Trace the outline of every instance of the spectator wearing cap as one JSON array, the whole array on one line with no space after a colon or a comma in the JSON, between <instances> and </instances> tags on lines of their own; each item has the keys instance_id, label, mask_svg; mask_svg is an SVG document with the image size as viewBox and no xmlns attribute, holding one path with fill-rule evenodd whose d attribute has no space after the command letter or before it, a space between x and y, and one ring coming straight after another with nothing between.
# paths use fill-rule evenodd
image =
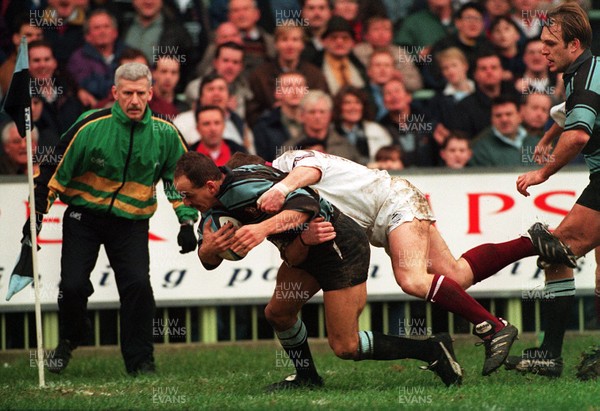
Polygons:
<instances>
[{"instance_id":1,"label":"spectator wearing cap","mask_svg":"<svg viewBox=\"0 0 600 411\"><path fill-rule=\"evenodd\" d=\"M326 80L320 69L313 64L300 60L301 53L304 48L304 29L291 21L287 21L276 28L274 35L277 55L275 60L266 62L259 66L249 77L249 83L253 98L248 101L246 108L246 119L250 126L254 125L262 113L274 108L277 83L274 79L284 72L293 71L301 73L306 78L308 90L318 89L327 92L328 88Z\"/></svg>"},{"instance_id":2,"label":"spectator wearing cap","mask_svg":"<svg viewBox=\"0 0 600 411\"><path fill-rule=\"evenodd\" d=\"M368 78L365 71L365 68L352 51L355 44L354 39L354 33L352 28L346 20L337 16L333 16L328 23L327 29L323 35L323 43L325 47L318 60L318 64L321 68L324 74L329 90L332 94L336 94L340 88L350 85L359 88L364 88L368 83Z\"/></svg>"}]
</instances>

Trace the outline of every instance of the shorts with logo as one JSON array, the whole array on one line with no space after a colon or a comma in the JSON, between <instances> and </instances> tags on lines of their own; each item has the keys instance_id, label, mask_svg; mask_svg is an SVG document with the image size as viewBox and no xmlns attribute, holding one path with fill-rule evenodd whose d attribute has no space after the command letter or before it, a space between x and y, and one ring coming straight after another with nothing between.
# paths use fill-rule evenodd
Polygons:
<instances>
[{"instance_id":1,"label":"shorts with logo","mask_svg":"<svg viewBox=\"0 0 600 411\"><path fill-rule=\"evenodd\" d=\"M334 214L331 221L336 232L335 239L309 248L308 257L297 267L306 271L316 278L323 291L332 291L351 287L366 282L368 274L370 259L370 247L365 231L352 219L335 209Z\"/></svg>"},{"instance_id":2,"label":"shorts with logo","mask_svg":"<svg viewBox=\"0 0 600 411\"><path fill-rule=\"evenodd\" d=\"M387 237L391 232L405 222L409 222L414 219L423 220L434 222L436 219L424 194L407 180L397 177L392 177L390 185L388 197L381 207L377 215L374 226L369 231L369 237L372 245L379 247L384 247L389 254L389 245Z\"/></svg>"}]
</instances>

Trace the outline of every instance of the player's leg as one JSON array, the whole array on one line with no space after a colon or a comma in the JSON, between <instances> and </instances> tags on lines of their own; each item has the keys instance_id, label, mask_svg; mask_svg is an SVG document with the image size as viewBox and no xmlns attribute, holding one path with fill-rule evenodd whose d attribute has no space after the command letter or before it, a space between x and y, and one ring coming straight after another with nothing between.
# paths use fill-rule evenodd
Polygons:
<instances>
[{"instance_id":1,"label":"player's leg","mask_svg":"<svg viewBox=\"0 0 600 411\"><path fill-rule=\"evenodd\" d=\"M396 280L403 290L412 295L428 300L446 310L461 316L474 324L474 334L483 340L486 348L486 359L484 363L483 374L488 375L502 365L517 334L516 328L512 326L507 326L504 321L492 315L474 299L466 293L460 285L450 278L437 274L432 276L427 274L430 221L415 220L406 222L393 229L388 236L393 269Z\"/></svg>"},{"instance_id":2,"label":"player's leg","mask_svg":"<svg viewBox=\"0 0 600 411\"><path fill-rule=\"evenodd\" d=\"M563 368L562 351L564 336L572 311L575 293L575 285L572 269L560 264L551 264L545 270L546 283L544 293L546 297L541 302L541 306L544 334L544 339L540 347L525 350L520 357L511 357L508 362L508 367L524 372L530 372L551 377L560 377ZM554 235L569 247L574 254L580 256L590 251L600 243L600 212L576 203L571 210L555 230Z\"/></svg>"},{"instance_id":3,"label":"player's leg","mask_svg":"<svg viewBox=\"0 0 600 411\"><path fill-rule=\"evenodd\" d=\"M420 340L383 334L379 332L358 330L358 320L366 302L366 282L351 287L323 292L328 339L331 348L338 357L343 359L364 360L392 360L409 358L421 360L428 363L427 369L430 369L440 376L446 385L460 384L462 380L462 370L454 355L451 338L447 335L437 335L425 340Z\"/></svg>"},{"instance_id":4,"label":"player's leg","mask_svg":"<svg viewBox=\"0 0 600 411\"><path fill-rule=\"evenodd\" d=\"M298 314L305 303L316 293L320 290L320 286L315 278L301 269L289 267L283 263L278 271L274 293L265 309L266 318L273 328L283 348L293 362L297 373L281 382L273 384L268 387L269 391L322 385L322 381L316 369L307 339L307 332L306 327L302 320L298 318Z\"/></svg>"},{"instance_id":5,"label":"player's leg","mask_svg":"<svg viewBox=\"0 0 600 411\"><path fill-rule=\"evenodd\" d=\"M477 246L467 251L457 261L454 257L435 226L431 225L430 230L430 247L429 254L430 262L427 272L440 274L453 279L465 289L495 274L506 266L519 260L537 254L529 237L522 237L503 243L488 243Z\"/></svg>"},{"instance_id":6,"label":"player's leg","mask_svg":"<svg viewBox=\"0 0 600 411\"><path fill-rule=\"evenodd\" d=\"M97 233L97 228L94 223L95 217L81 212L68 207L63 216L63 238L61 256L61 277L58 300L59 312L59 336L60 340L54 354L53 361L48 361L48 370L58 374L66 368L71 357L71 351L81 344L89 331L91 327L86 315L88 298L93 292L93 287L90 281L90 275L96 263L101 241Z\"/></svg>"},{"instance_id":7,"label":"player's leg","mask_svg":"<svg viewBox=\"0 0 600 411\"><path fill-rule=\"evenodd\" d=\"M121 349L127 372L133 375L155 371L153 352L153 322L155 311L155 303L149 275L148 220L129 220L112 218L110 222L110 229L104 234L104 243L106 252L115 274L115 278L120 298L120 339Z\"/></svg>"}]
</instances>

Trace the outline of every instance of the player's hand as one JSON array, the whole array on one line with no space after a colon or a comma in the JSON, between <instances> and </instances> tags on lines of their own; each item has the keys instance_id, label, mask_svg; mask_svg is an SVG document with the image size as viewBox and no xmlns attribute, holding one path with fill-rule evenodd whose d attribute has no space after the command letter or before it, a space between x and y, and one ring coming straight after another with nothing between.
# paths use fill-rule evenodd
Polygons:
<instances>
[{"instance_id":1,"label":"player's hand","mask_svg":"<svg viewBox=\"0 0 600 411\"><path fill-rule=\"evenodd\" d=\"M543 165L551 161L552 156L551 154L553 147L552 143L544 144L540 142L535 147L533 159L538 164Z\"/></svg>"},{"instance_id":2,"label":"player's hand","mask_svg":"<svg viewBox=\"0 0 600 411\"><path fill-rule=\"evenodd\" d=\"M257 201L258 208L262 211L270 214L274 214L278 212L284 204L286 197L283 192L272 187L261 195Z\"/></svg>"},{"instance_id":3,"label":"player's hand","mask_svg":"<svg viewBox=\"0 0 600 411\"><path fill-rule=\"evenodd\" d=\"M518 177L516 185L517 185L517 191L526 197L530 195L527 190L530 186L541 184L546 181L549 177L545 177L541 169L539 170L531 171Z\"/></svg>"},{"instance_id":4,"label":"player's hand","mask_svg":"<svg viewBox=\"0 0 600 411\"><path fill-rule=\"evenodd\" d=\"M180 254L188 253L195 250L197 244L197 240L194 233L194 226L191 224L181 224L180 231L177 237L177 241L179 246L181 247Z\"/></svg>"},{"instance_id":5,"label":"player's hand","mask_svg":"<svg viewBox=\"0 0 600 411\"><path fill-rule=\"evenodd\" d=\"M323 217L318 217L311 221L310 222L305 230L300 234L303 242L307 245L316 245L332 240L336 237L336 233L333 226L330 222L326 222Z\"/></svg>"},{"instance_id":6,"label":"player's hand","mask_svg":"<svg viewBox=\"0 0 600 411\"><path fill-rule=\"evenodd\" d=\"M211 231L210 224L206 224L203 230L203 235L201 249L203 255L215 256L229 249L234 241L235 227L232 223L227 223L214 232Z\"/></svg>"},{"instance_id":7,"label":"player's hand","mask_svg":"<svg viewBox=\"0 0 600 411\"><path fill-rule=\"evenodd\" d=\"M234 252L239 255L244 255L261 243L265 239L267 235L258 224L252 224L250 225L246 225L238 228L234 235L234 241L230 248Z\"/></svg>"}]
</instances>

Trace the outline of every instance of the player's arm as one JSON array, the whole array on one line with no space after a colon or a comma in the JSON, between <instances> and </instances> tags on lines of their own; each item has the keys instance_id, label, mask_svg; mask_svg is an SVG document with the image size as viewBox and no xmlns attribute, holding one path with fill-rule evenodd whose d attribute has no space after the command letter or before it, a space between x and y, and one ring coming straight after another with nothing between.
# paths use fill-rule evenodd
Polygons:
<instances>
[{"instance_id":1,"label":"player's arm","mask_svg":"<svg viewBox=\"0 0 600 411\"><path fill-rule=\"evenodd\" d=\"M294 229L306 222L312 217L312 214L307 212L294 210L284 210L276 215L261 222L256 224L251 224L239 227L234 236L234 241L231 247L232 251L239 254L243 254L248 252L262 242L267 236Z\"/></svg>"},{"instance_id":2,"label":"player's arm","mask_svg":"<svg viewBox=\"0 0 600 411\"><path fill-rule=\"evenodd\" d=\"M550 161L551 157L550 154L553 148L553 144L556 139L562 134L563 128L558 123L554 123L546 132L537 144L535 148L534 155L534 161L541 165L545 164Z\"/></svg>"},{"instance_id":3,"label":"player's arm","mask_svg":"<svg viewBox=\"0 0 600 411\"><path fill-rule=\"evenodd\" d=\"M578 155L588 142L590 135L585 131L581 129L575 129L564 132L561 136L553 153L552 161L547 162L541 169L529 172L518 177L517 184L517 189L523 196L530 196L526 189L533 185L537 185L544 182Z\"/></svg>"},{"instance_id":4,"label":"player's arm","mask_svg":"<svg viewBox=\"0 0 600 411\"><path fill-rule=\"evenodd\" d=\"M329 222L324 221L323 217L319 217L309 222L305 230L302 231L285 249L283 253L284 258L287 264L291 266L296 266L304 262L308 255L309 249L310 246L317 245L334 239L336 235L333 225Z\"/></svg>"},{"instance_id":5,"label":"player's arm","mask_svg":"<svg viewBox=\"0 0 600 411\"><path fill-rule=\"evenodd\" d=\"M284 179L276 184L268 190L257 200L257 204L260 210L269 213L275 213L280 210L285 201L287 195L291 192L299 188L315 184L320 181L322 173L318 168L307 166L298 166L292 170Z\"/></svg>"}]
</instances>

